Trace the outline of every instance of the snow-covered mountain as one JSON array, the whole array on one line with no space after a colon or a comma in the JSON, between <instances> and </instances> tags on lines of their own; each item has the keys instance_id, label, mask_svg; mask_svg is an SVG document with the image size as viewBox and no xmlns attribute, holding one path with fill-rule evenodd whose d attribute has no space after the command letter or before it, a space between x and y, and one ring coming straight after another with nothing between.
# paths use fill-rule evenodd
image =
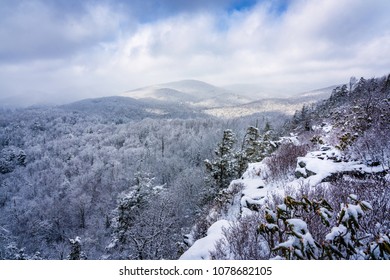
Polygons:
<instances>
[{"instance_id":1,"label":"snow-covered mountain","mask_svg":"<svg viewBox=\"0 0 390 280\"><path fill-rule=\"evenodd\" d=\"M329 98L333 90L337 86L333 86L325 88L306 92L289 97L267 98L260 99L252 102L232 106L222 107L217 107L204 110L207 114L219 117L228 118L233 118L237 117L250 115L261 112L279 112L290 116L293 115L296 111L301 109L305 105L309 105L322 100Z\"/></svg>"},{"instance_id":2,"label":"snow-covered mountain","mask_svg":"<svg viewBox=\"0 0 390 280\"><path fill-rule=\"evenodd\" d=\"M244 97L227 90L201 81L193 80L184 80L180 81L167 83L146 87L125 92L120 96L125 96L141 100L155 100L173 103L180 103L197 107L205 108L222 107L247 103L255 100L248 97Z\"/></svg>"},{"instance_id":3,"label":"snow-covered mountain","mask_svg":"<svg viewBox=\"0 0 390 280\"><path fill-rule=\"evenodd\" d=\"M192 106L226 92L198 81L185 81L164 85L161 99L140 95L139 99L121 96L88 99L61 106L38 106L21 109L0 109L0 259L192 259L390 259L390 136L390 76L366 80L332 89L310 92L288 99L269 99L221 108L220 110L243 109L237 116L253 113L268 112L243 118L230 119L216 118L203 113L213 109ZM284 114L270 112L278 110L287 112L289 107L325 97L321 94L330 95L329 99L301 108L290 119ZM150 90L159 97L159 91Z\"/></svg>"},{"instance_id":4,"label":"snow-covered mountain","mask_svg":"<svg viewBox=\"0 0 390 280\"><path fill-rule=\"evenodd\" d=\"M227 89L221 87L217 87L201 81L193 80L184 80L180 81L146 87L125 92L120 96L125 96L144 101L157 101L178 104L183 104L202 109L206 114L218 117L231 118L251 115L253 114L267 112L281 112L287 115L292 115L296 110L300 110L304 104L311 104L320 100L328 98L336 86L306 92L288 97L281 97L277 95L261 92L251 86L240 85L240 87L230 87Z\"/></svg>"},{"instance_id":5,"label":"snow-covered mountain","mask_svg":"<svg viewBox=\"0 0 390 280\"><path fill-rule=\"evenodd\" d=\"M230 197L226 202L225 210L216 215L216 208L211 210L208 219L212 220L219 216L211 225L207 231L206 235L192 243L191 247L179 258L182 260L210 260L214 258L216 254L222 254L236 259L238 256L231 252L232 248L231 241L227 232L234 229L236 234L238 229L233 227L242 224L247 219L253 219L258 215L259 209L266 209L277 195L283 197L294 192L299 192L302 187L306 186L310 188L329 188L326 182L332 181L332 176L341 176L344 174L359 176L372 176L373 174L384 173L389 170L389 166L368 166L359 162L349 161L343 162L339 160L341 155L339 150L329 146L324 146L318 151L313 151L298 159L295 171L298 178L292 178L285 180L272 180L268 157L261 162L249 164L248 168L241 178L233 181L225 192ZM305 234L302 238L309 248L312 239L311 235ZM267 248L268 245L266 241L259 238L259 252L261 247ZM242 244L242 251L250 251L251 249ZM357 211L363 215L363 211L358 204ZM280 209L287 206L284 204L280 204ZM270 223L269 227L278 225ZM365 202L367 207L371 207L371 205ZM265 255L270 253L265 249ZM284 184L286 187L279 187ZM304 221L299 220L301 224ZM356 221L358 217L356 213ZM296 142L296 139L291 138Z\"/></svg>"},{"instance_id":6,"label":"snow-covered mountain","mask_svg":"<svg viewBox=\"0 0 390 280\"><path fill-rule=\"evenodd\" d=\"M331 96L330 95L334 89L341 86L342 85L332 85L334 86L324 87L326 88L316 89L312 90L301 93L295 96L295 98L302 99L306 99L311 100L316 99L318 100L327 99Z\"/></svg>"},{"instance_id":7,"label":"snow-covered mountain","mask_svg":"<svg viewBox=\"0 0 390 280\"><path fill-rule=\"evenodd\" d=\"M195 80L184 80L180 81L151 86L126 92L119 96L86 99L68 104L59 107L64 109L77 111L85 113L119 117L130 119L142 119L148 117L190 117L204 115L226 118L233 118L251 115L261 113L281 113L287 115L292 115L304 105L310 104L329 97L334 87L330 87L303 93L289 98L270 98L258 99L258 94L251 97L233 93L220 87L217 87L207 83Z\"/></svg>"},{"instance_id":8,"label":"snow-covered mountain","mask_svg":"<svg viewBox=\"0 0 390 280\"><path fill-rule=\"evenodd\" d=\"M205 110L206 113L217 117L228 118L234 118L242 116L246 116L262 112L279 112L283 113L287 115L292 115L296 110L300 110L304 104L308 104L313 102L304 101L304 102L298 101L292 98L291 99L283 98L274 98L272 99L265 99L252 102L244 104L233 106L211 108Z\"/></svg>"},{"instance_id":9,"label":"snow-covered mountain","mask_svg":"<svg viewBox=\"0 0 390 280\"><path fill-rule=\"evenodd\" d=\"M152 100L143 100L120 96L113 96L109 97L86 99L57 107L69 111L74 111L89 115L98 115L110 120L116 120L121 119L122 121L135 120L141 120L147 118L187 118L201 116L202 112L189 107L184 104L174 104Z\"/></svg>"},{"instance_id":10,"label":"snow-covered mountain","mask_svg":"<svg viewBox=\"0 0 390 280\"><path fill-rule=\"evenodd\" d=\"M329 99L320 102L315 106L306 108L295 114L287 128L291 135L270 142L268 137L258 137L256 144L257 148L253 150L253 144L249 145L247 151L253 157L253 151L263 151L268 144L279 146L274 151L260 157L258 162L249 162L246 171L231 181L216 195L215 202L210 208L208 214L195 225L184 241L190 247L182 254L181 259L390 259L390 225L389 221L390 173L389 149L390 113L390 75L377 79L366 80L362 78L357 84L350 88L345 85L336 88ZM239 150L235 150L233 145L225 145L234 141L225 141L221 144L228 152L222 155L224 162L218 158L212 163L225 170L225 177L238 167L236 153L242 153L239 159L245 158L245 145L254 140L253 127L251 136L246 138ZM322 95L321 90L303 96ZM219 176L223 173L212 173Z\"/></svg>"}]
</instances>

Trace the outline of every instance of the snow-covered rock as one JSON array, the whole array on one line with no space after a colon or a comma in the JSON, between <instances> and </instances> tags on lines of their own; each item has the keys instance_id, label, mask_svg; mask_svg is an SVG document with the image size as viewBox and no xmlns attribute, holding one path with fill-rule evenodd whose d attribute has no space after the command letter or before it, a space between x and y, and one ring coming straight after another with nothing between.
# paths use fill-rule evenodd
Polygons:
<instances>
[{"instance_id":1,"label":"snow-covered rock","mask_svg":"<svg viewBox=\"0 0 390 280\"><path fill-rule=\"evenodd\" d=\"M196 240L192 245L179 259L189 259L193 260L200 259L211 259L210 252L215 251L215 246L218 241L225 238L223 232L224 229L228 229L231 223L233 223L245 216L251 215L255 212L259 211L260 207L264 204L266 198L276 187L267 185L266 180L269 176L269 167L263 162L253 163L249 164L248 168L241 178L236 180L233 180L226 192L234 195L226 212L222 214L220 213L216 213L214 208L211 210L208 216L211 220L215 220L218 216L222 217L218 221L212 224L208 230L206 237Z\"/></svg>"},{"instance_id":2,"label":"snow-covered rock","mask_svg":"<svg viewBox=\"0 0 390 280\"><path fill-rule=\"evenodd\" d=\"M297 165L295 171L295 176L298 178L305 178L304 182L309 184L310 186L314 186L322 182L327 181L335 175L341 175L349 173L352 173L356 175L362 175L370 173L379 173L388 170L388 166L368 166L356 161L345 161L342 156L339 150L331 146L322 146L320 150L311 152L304 157L297 157Z\"/></svg>"},{"instance_id":3,"label":"snow-covered rock","mask_svg":"<svg viewBox=\"0 0 390 280\"><path fill-rule=\"evenodd\" d=\"M180 258L180 260L210 260L211 256L210 252L214 249L217 242L224 238L223 230L230 227L229 221L223 219L219 220L210 226L207 232L207 236L196 241Z\"/></svg>"},{"instance_id":4,"label":"snow-covered rock","mask_svg":"<svg viewBox=\"0 0 390 280\"><path fill-rule=\"evenodd\" d=\"M266 163L267 159L262 160L264 161L249 164L247 169L240 179L233 180L226 192L234 197L230 200L223 213L217 213L214 208L209 214L212 220L219 220L212 224L208 231L207 236L198 240L182 255L180 259L211 259L210 253L216 249L215 246L217 241L224 239L223 228L228 229L230 225L243 218L254 214L264 207L271 194L278 193L284 195L285 189L277 187L277 185L270 180L271 173L269 168ZM348 174L352 176L360 174L364 176L365 174L383 172L389 169L387 166L369 166L356 161L347 161L343 156L341 152L332 146L324 145L317 151L313 151L306 154L306 156L297 158L297 164L295 172L300 178L284 183L288 188L299 188L305 185L312 187L328 184L332 176L336 176ZM284 243L279 244L279 246L288 248L292 246L297 246L303 244L302 249L307 250L311 249L310 253L316 256L318 252L313 239L307 229L306 225L303 221L296 219L291 219L287 222L300 238L292 236ZM327 240L331 240L333 236L343 231L343 226L333 229L331 233L327 236ZM347 213L350 215L357 215L360 213L358 208L349 207ZM321 208L320 211L327 215L327 209ZM279 208L287 206L282 204L277 207ZM389 174L385 179L390 180Z\"/></svg>"}]
</instances>

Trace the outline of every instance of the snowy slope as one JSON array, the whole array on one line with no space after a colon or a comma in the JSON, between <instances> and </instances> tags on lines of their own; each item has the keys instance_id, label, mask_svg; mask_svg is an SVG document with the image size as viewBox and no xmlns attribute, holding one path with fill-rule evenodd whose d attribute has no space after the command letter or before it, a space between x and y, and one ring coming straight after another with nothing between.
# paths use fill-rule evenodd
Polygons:
<instances>
[{"instance_id":1,"label":"snowy slope","mask_svg":"<svg viewBox=\"0 0 390 280\"><path fill-rule=\"evenodd\" d=\"M211 255L210 252L214 250L217 242L224 238L223 229L228 229L231 223L236 221L245 216L253 214L254 208L257 207L261 207L265 202L268 195L275 192L283 191L272 184L267 185L268 171L267 165L262 162L258 163L254 163L249 165L247 170L244 174L241 179L232 181L227 191L234 194L233 201L226 213L223 213L219 219L211 225L207 233L207 236L196 241L180 258L181 260L196 259L211 259ZM209 215L216 215L212 211Z\"/></svg>"},{"instance_id":2,"label":"snowy slope","mask_svg":"<svg viewBox=\"0 0 390 280\"><path fill-rule=\"evenodd\" d=\"M341 85L333 85L335 86L330 86L325 88L317 89L309 91L304 92L297 95L297 97L302 98L311 98L316 97L320 99L325 99L329 98L333 90L334 89Z\"/></svg>"},{"instance_id":3,"label":"snowy slope","mask_svg":"<svg viewBox=\"0 0 390 280\"><path fill-rule=\"evenodd\" d=\"M303 105L309 105L322 100L329 98L335 86L324 88L306 92L288 97L272 97L272 94L252 94L257 101L226 107L218 107L205 110L206 113L214 116L226 118L233 118L242 116L246 116L261 112L280 112L292 116L297 110L301 110ZM260 98L256 96L263 96Z\"/></svg>"},{"instance_id":4,"label":"snowy slope","mask_svg":"<svg viewBox=\"0 0 390 280\"><path fill-rule=\"evenodd\" d=\"M333 176L348 174L356 174L354 175L365 174L380 173L389 169L389 167L381 165L377 166L369 166L357 161L342 161L340 151L333 147L325 146L326 150L322 149L319 151L310 152L304 157L298 157L297 159L296 176L301 178L289 183L289 186L297 187L303 184L312 187L314 187L322 182L328 181Z\"/></svg>"},{"instance_id":5,"label":"snowy slope","mask_svg":"<svg viewBox=\"0 0 390 280\"><path fill-rule=\"evenodd\" d=\"M283 98L276 98L274 99L266 99L235 106L223 107L212 108L205 110L206 113L214 116L226 118L234 118L242 116L247 116L261 112L281 112L287 115L293 115L296 111L301 109L304 104L309 104L314 102L315 100L311 102L306 102L296 101L295 99Z\"/></svg>"},{"instance_id":6,"label":"snowy slope","mask_svg":"<svg viewBox=\"0 0 390 280\"><path fill-rule=\"evenodd\" d=\"M87 99L59 106L57 108L73 112L78 112L87 115L94 115L101 116L110 120L117 120L121 119L122 121L131 120L140 120L146 118L172 118L176 117L181 118L189 118L204 115L199 111L194 110L182 104L179 106L168 103L150 102L143 100L138 100L133 98L117 96Z\"/></svg>"},{"instance_id":7,"label":"snowy slope","mask_svg":"<svg viewBox=\"0 0 390 280\"><path fill-rule=\"evenodd\" d=\"M198 240L192 245L190 249L185 252L180 258L182 260L195 260L193 259L206 260L211 259L210 255L209 250L215 246L216 242L220 241L223 237L223 230L230 227L229 220L221 219L216 222L209 228L207 232L207 236Z\"/></svg>"},{"instance_id":8,"label":"snowy slope","mask_svg":"<svg viewBox=\"0 0 390 280\"><path fill-rule=\"evenodd\" d=\"M360 162L345 160L341 152L337 149L328 145L324 145L317 151L308 152L304 157L298 157L295 172L296 179L288 179L276 182L270 178L270 174L266 158L261 162L249 164L248 168L240 179L232 181L227 191L233 195L227 210L219 214L216 222L212 224L207 236L197 241L182 255L180 259L211 259L211 252L215 251L217 242L225 238L221 227L228 229L231 225L243 218L255 214L266 205L267 201L272 199L271 195L276 194L284 196L286 189L295 189L297 190L303 186L308 186L314 188L323 182L327 182L329 178L346 174L371 174L388 172L390 166L368 166ZM323 129L328 132L332 129L326 125ZM217 216L212 210L210 215ZM299 144L296 138L294 138L295 144Z\"/></svg>"},{"instance_id":9,"label":"snowy slope","mask_svg":"<svg viewBox=\"0 0 390 280\"><path fill-rule=\"evenodd\" d=\"M178 103L182 103L198 107L210 108L218 106L228 106L247 103L254 100L247 97L243 97L224 89L201 81L193 80L184 80L180 81L146 87L125 92L120 95L143 100L148 99Z\"/></svg>"}]
</instances>

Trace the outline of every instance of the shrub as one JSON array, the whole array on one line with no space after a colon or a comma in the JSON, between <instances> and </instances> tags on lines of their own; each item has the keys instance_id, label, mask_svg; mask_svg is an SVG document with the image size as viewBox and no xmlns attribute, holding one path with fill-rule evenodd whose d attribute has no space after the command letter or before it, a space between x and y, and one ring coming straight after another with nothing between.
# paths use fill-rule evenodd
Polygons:
<instances>
[{"instance_id":1,"label":"shrub","mask_svg":"<svg viewBox=\"0 0 390 280\"><path fill-rule=\"evenodd\" d=\"M285 178L292 174L296 166L297 157L302 157L307 153L308 149L308 145L301 145L297 146L290 143L286 144L282 144L276 152L266 159L266 164L269 166L271 178L278 179Z\"/></svg>"}]
</instances>

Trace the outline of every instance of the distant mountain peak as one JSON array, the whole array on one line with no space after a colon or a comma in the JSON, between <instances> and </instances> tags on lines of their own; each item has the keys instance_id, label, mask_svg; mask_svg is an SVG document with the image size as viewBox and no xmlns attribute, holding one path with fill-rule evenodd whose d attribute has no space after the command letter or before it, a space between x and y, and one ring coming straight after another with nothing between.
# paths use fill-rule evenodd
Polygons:
<instances>
[{"instance_id":1,"label":"distant mountain peak","mask_svg":"<svg viewBox=\"0 0 390 280\"><path fill-rule=\"evenodd\" d=\"M179 103L197 107L208 108L230 106L247 103L254 100L247 97L243 97L233 93L230 91L220 87L215 86L205 82L197 80L188 79L186 80L182 80L150 86L124 92L121 96L125 96L143 100L153 100L164 101L172 103Z\"/></svg>"}]
</instances>

